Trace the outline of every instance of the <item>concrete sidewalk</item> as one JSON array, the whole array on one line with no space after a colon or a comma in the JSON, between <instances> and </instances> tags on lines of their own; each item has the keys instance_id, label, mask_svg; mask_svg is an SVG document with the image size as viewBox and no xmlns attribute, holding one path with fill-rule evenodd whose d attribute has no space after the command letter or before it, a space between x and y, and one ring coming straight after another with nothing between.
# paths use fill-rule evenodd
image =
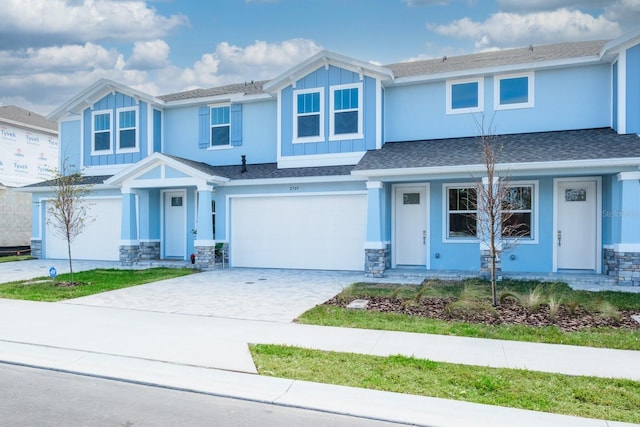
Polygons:
<instances>
[{"instance_id":1,"label":"concrete sidewalk","mask_svg":"<svg viewBox=\"0 0 640 427\"><path fill-rule=\"evenodd\" d=\"M0 361L25 364L221 395L420 425L439 426L517 426L611 426L624 424L592 420L453 401L263 377L258 376L247 347L247 343L268 343L293 345L317 349L379 355L401 354L434 360L475 365L516 368L580 375L627 378L640 381L640 352L405 333L315 326L286 323L197 316L70 304L54 304L0 299Z\"/></svg>"}]
</instances>

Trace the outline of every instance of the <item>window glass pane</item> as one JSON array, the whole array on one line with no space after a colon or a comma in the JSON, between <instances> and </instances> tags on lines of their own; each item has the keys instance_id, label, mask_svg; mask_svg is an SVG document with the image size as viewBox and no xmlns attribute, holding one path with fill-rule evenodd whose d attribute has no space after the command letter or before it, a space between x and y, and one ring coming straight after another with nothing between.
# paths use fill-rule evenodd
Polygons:
<instances>
[{"instance_id":1,"label":"window glass pane","mask_svg":"<svg viewBox=\"0 0 640 427\"><path fill-rule=\"evenodd\" d=\"M532 198L532 186L524 186L522 187L512 187L507 190L504 201L503 205L503 209L514 210L530 210L532 206L531 198Z\"/></svg>"},{"instance_id":2,"label":"window glass pane","mask_svg":"<svg viewBox=\"0 0 640 427\"><path fill-rule=\"evenodd\" d=\"M129 111L123 111L119 112L119 124L120 128L131 128L136 126L135 117L135 113L134 109Z\"/></svg>"},{"instance_id":3,"label":"window glass pane","mask_svg":"<svg viewBox=\"0 0 640 427\"><path fill-rule=\"evenodd\" d=\"M320 130L319 125L320 119L319 115L314 115L300 116L296 119L298 120L298 137L303 137L320 136Z\"/></svg>"},{"instance_id":4,"label":"window glass pane","mask_svg":"<svg viewBox=\"0 0 640 427\"><path fill-rule=\"evenodd\" d=\"M500 105L509 104L528 103L528 77L518 77L516 78L508 78L500 80Z\"/></svg>"},{"instance_id":5,"label":"window glass pane","mask_svg":"<svg viewBox=\"0 0 640 427\"><path fill-rule=\"evenodd\" d=\"M98 151L101 150L109 150L110 148L110 137L111 133L109 132L98 132L94 134L94 150Z\"/></svg>"},{"instance_id":6,"label":"window glass pane","mask_svg":"<svg viewBox=\"0 0 640 427\"><path fill-rule=\"evenodd\" d=\"M469 82L471 83L455 84L451 85L451 109L470 108L474 108L478 107L478 82Z\"/></svg>"},{"instance_id":7,"label":"window glass pane","mask_svg":"<svg viewBox=\"0 0 640 427\"><path fill-rule=\"evenodd\" d=\"M320 111L320 96L319 92L310 93L302 94L297 95L297 113L300 114L312 113L316 113Z\"/></svg>"},{"instance_id":8,"label":"window glass pane","mask_svg":"<svg viewBox=\"0 0 640 427\"><path fill-rule=\"evenodd\" d=\"M94 116L94 131L110 130L110 125L109 114L98 114Z\"/></svg>"},{"instance_id":9,"label":"window glass pane","mask_svg":"<svg viewBox=\"0 0 640 427\"><path fill-rule=\"evenodd\" d=\"M521 212L523 213L503 213L502 218L502 235L508 237L524 237L531 238L531 213Z\"/></svg>"},{"instance_id":10,"label":"window glass pane","mask_svg":"<svg viewBox=\"0 0 640 427\"><path fill-rule=\"evenodd\" d=\"M403 204L406 205L416 204L420 204L420 193L404 193L403 196Z\"/></svg>"},{"instance_id":11,"label":"window glass pane","mask_svg":"<svg viewBox=\"0 0 640 427\"><path fill-rule=\"evenodd\" d=\"M334 123L335 127L334 132L336 134L346 134L357 133L358 129L358 111L347 111L349 112L336 113Z\"/></svg>"},{"instance_id":12,"label":"window glass pane","mask_svg":"<svg viewBox=\"0 0 640 427\"><path fill-rule=\"evenodd\" d=\"M220 125L229 124L229 107L216 107L211 109L211 125Z\"/></svg>"},{"instance_id":13,"label":"window glass pane","mask_svg":"<svg viewBox=\"0 0 640 427\"><path fill-rule=\"evenodd\" d=\"M183 202L182 197L171 197L171 206L174 207L178 207L182 206Z\"/></svg>"},{"instance_id":14,"label":"window glass pane","mask_svg":"<svg viewBox=\"0 0 640 427\"><path fill-rule=\"evenodd\" d=\"M135 133L136 133L135 129L132 129L128 130L121 130L120 133L120 137L119 142L120 148L135 148Z\"/></svg>"},{"instance_id":15,"label":"window glass pane","mask_svg":"<svg viewBox=\"0 0 640 427\"><path fill-rule=\"evenodd\" d=\"M347 89L338 90L334 91L334 110L353 109L358 109L358 88L351 88Z\"/></svg>"},{"instance_id":16,"label":"window glass pane","mask_svg":"<svg viewBox=\"0 0 640 427\"><path fill-rule=\"evenodd\" d=\"M230 141L229 130L229 126L219 126L211 128L211 146L218 146L229 145Z\"/></svg>"},{"instance_id":17,"label":"window glass pane","mask_svg":"<svg viewBox=\"0 0 640 427\"><path fill-rule=\"evenodd\" d=\"M466 213L449 213L449 237L476 237L476 223L475 219L472 214Z\"/></svg>"}]
</instances>

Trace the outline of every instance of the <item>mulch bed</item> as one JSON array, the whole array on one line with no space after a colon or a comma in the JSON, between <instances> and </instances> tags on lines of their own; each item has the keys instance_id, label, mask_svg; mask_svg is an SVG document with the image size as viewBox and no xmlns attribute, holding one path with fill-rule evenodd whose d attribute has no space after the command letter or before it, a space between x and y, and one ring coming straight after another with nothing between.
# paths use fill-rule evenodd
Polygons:
<instances>
[{"instance_id":1,"label":"mulch bed","mask_svg":"<svg viewBox=\"0 0 640 427\"><path fill-rule=\"evenodd\" d=\"M451 304L455 302L455 298L425 297L419 301L385 297L366 297L369 302L366 310L380 312L401 314L438 319L448 321L461 321L491 325L504 324L523 325L541 327L554 325L564 331L576 331L587 328L600 327L607 327L631 329L640 329L640 324L630 316L637 313L623 310L619 311L619 319L608 318L588 310L581 306L572 309L567 306L561 306L554 317L550 316L550 311L548 305L543 305L532 314L514 301L507 300L494 309L490 304L479 306L455 309ZM323 303L327 305L346 307L351 301L345 301L335 297Z\"/></svg>"}]
</instances>

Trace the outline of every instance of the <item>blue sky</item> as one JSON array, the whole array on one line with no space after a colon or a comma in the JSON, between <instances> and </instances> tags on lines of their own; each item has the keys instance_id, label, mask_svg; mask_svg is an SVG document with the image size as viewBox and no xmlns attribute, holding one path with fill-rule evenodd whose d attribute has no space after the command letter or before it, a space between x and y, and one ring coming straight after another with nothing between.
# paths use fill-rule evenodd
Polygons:
<instances>
[{"instance_id":1,"label":"blue sky","mask_svg":"<svg viewBox=\"0 0 640 427\"><path fill-rule=\"evenodd\" d=\"M0 8L0 105L14 104L46 115L100 78L109 78L154 95L159 95L200 87L210 87L229 83L272 78L321 49L326 49L381 65L397 62L564 41L612 39L640 27L640 0L242 0L1 0Z\"/></svg>"}]
</instances>

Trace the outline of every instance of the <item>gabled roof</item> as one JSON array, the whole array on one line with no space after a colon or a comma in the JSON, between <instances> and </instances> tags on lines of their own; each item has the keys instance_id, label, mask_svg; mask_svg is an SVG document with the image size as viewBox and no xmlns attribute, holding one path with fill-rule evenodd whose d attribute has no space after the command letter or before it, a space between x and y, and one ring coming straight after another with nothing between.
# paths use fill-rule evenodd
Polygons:
<instances>
[{"instance_id":1,"label":"gabled roof","mask_svg":"<svg viewBox=\"0 0 640 427\"><path fill-rule=\"evenodd\" d=\"M264 85L264 91L272 93L292 83L308 74L321 66L327 66L332 65L356 72L375 76L384 81L393 79L393 73L387 68L383 67L335 53L327 50L323 50L278 76Z\"/></svg>"},{"instance_id":2,"label":"gabled roof","mask_svg":"<svg viewBox=\"0 0 640 427\"><path fill-rule=\"evenodd\" d=\"M15 191L25 192L29 192L33 193L38 192L47 192L55 190L57 183L55 178L50 180L44 181L20 187L20 188ZM88 175L82 175L76 184L81 185L85 185L94 187L102 187L106 180L112 176L110 175L99 175L94 176Z\"/></svg>"},{"instance_id":3,"label":"gabled roof","mask_svg":"<svg viewBox=\"0 0 640 427\"><path fill-rule=\"evenodd\" d=\"M564 164L596 163L603 167L612 162L640 166L640 136L633 134L620 135L609 128L596 129L531 133L492 136L493 140L502 147L497 156L497 163L513 170L517 167L537 168L544 164L560 167ZM424 173L431 171L442 173L449 171L482 171L482 148L478 137L467 137L403 142L387 142L381 149L368 151L354 169L354 175L385 175L401 169L403 174L418 170Z\"/></svg>"},{"instance_id":4,"label":"gabled roof","mask_svg":"<svg viewBox=\"0 0 640 427\"><path fill-rule=\"evenodd\" d=\"M117 82L107 79L100 79L49 114L47 119L56 121L62 118L69 113L73 113L78 114L95 102L112 92L119 92L130 96L137 99L143 100L151 104L163 104L162 100Z\"/></svg>"},{"instance_id":5,"label":"gabled roof","mask_svg":"<svg viewBox=\"0 0 640 427\"><path fill-rule=\"evenodd\" d=\"M37 113L12 105L0 106L0 121L15 125L31 128L57 134L58 128L56 123Z\"/></svg>"}]
</instances>

